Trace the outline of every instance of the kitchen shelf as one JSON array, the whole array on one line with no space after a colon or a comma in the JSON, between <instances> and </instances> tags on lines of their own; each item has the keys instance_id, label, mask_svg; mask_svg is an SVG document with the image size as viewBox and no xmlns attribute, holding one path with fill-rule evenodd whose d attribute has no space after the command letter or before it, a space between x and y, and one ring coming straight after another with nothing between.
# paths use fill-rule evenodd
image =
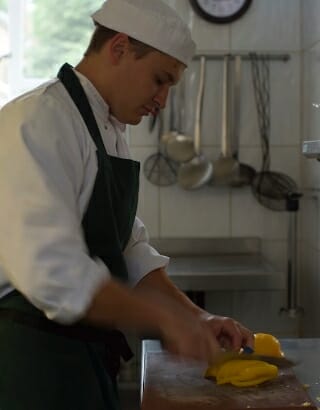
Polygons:
<instances>
[{"instance_id":1,"label":"kitchen shelf","mask_svg":"<svg viewBox=\"0 0 320 410\"><path fill-rule=\"evenodd\" d=\"M169 265L168 272L169 276L178 287L183 290L194 290L199 291L222 290L276 290L285 288L285 281L282 273L276 270L260 255L216 255L214 256L172 257Z\"/></svg>"},{"instance_id":2,"label":"kitchen shelf","mask_svg":"<svg viewBox=\"0 0 320 410\"><path fill-rule=\"evenodd\" d=\"M151 244L160 252L171 257L167 271L169 276L178 287L185 291L240 290L282 290L286 288L285 275L279 270L275 269L271 263L261 254L261 244L259 238L228 238L200 239L196 238L182 239L171 239L152 240Z\"/></svg>"}]
</instances>

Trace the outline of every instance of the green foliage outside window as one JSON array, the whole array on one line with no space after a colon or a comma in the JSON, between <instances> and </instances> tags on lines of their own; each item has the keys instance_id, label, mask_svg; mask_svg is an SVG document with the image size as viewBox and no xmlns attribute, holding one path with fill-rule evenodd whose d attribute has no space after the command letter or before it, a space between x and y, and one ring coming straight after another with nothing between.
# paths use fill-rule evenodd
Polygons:
<instances>
[{"instance_id":1,"label":"green foliage outside window","mask_svg":"<svg viewBox=\"0 0 320 410\"><path fill-rule=\"evenodd\" d=\"M103 0L32 0L31 14L28 22L29 26L28 43L26 47L26 58L25 73L27 77L46 78L51 78L55 76L60 66L65 62L72 64L76 64L81 58L87 46L94 27L90 16L95 10L101 6ZM7 0L0 0L1 3Z\"/></svg>"},{"instance_id":2,"label":"green foliage outside window","mask_svg":"<svg viewBox=\"0 0 320 410\"><path fill-rule=\"evenodd\" d=\"M8 6L8 0L0 0L0 10L7 10Z\"/></svg>"}]
</instances>

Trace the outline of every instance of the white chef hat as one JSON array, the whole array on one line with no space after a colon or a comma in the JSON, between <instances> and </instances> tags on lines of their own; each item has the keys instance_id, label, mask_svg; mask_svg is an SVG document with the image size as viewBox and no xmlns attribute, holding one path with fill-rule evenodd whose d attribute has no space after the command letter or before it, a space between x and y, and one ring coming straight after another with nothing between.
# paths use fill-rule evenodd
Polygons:
<instances>
[{"instance_id":1,"label":"white chef hat","mask_svg":"<svg viewBox=\"0 0 320 410\"><path fill-rule=\"evenodd\" d=\"M99 24L115 31L124 33L131 37L155 48L160 51L173 57L187 65L191 59L195 52L195 44L192 39L190 31L187 25L174 10L160 0L106 0L103 4L101 8L92 15L93 20Z\"/></svg>"}]
</instances>

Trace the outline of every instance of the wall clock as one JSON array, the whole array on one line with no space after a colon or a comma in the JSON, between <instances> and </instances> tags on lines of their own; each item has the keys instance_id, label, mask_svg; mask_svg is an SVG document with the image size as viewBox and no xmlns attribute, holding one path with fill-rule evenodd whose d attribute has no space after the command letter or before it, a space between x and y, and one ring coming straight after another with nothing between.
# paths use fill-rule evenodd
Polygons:
<instances>
[{"instance_id":1,"label":"wall clock","mask_svg":"<svg viewBox=\"0 0 320 410\"><path fill-rule=\"evenodd\" d=\"M241 17L248 9L252 1L253 0L190 0L192 6L196 13L208 21L215 23L221 24L225 23L229 23Z\"/></svg>"}]
</instances>

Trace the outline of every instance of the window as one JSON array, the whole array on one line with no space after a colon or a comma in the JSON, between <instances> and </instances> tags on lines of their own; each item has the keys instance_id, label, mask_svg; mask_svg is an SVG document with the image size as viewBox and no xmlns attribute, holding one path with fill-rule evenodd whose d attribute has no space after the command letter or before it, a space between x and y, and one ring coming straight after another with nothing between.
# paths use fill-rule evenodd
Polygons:
<instances>
[{"instance_id":1,"label":"window","mask_svg":"<svg viewBox=\"0 0 320 410\"><path fill-rule=\"evenodd\" d=\"M66 61L75 65L81 58L87 46L93 27L90 15L102 4L102 0L0 0L0 106L10 99L35 86L55 76L60 66Z\"/></svg>"}]
</instances>

